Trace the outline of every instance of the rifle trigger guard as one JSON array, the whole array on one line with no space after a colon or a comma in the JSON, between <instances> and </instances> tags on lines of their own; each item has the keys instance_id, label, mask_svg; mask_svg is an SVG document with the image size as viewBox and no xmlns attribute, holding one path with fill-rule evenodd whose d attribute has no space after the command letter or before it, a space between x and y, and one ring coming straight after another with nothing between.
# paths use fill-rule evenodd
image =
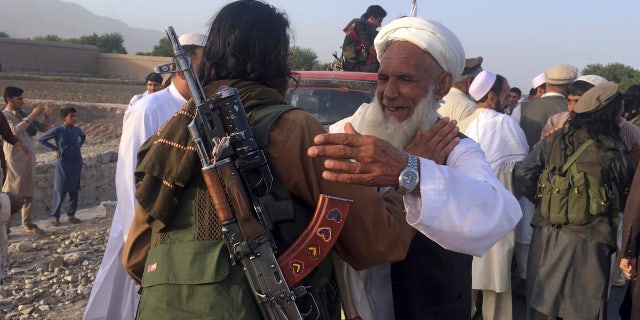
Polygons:
<instances>
[{"instance_id":1,"label":"rifle trigger guard","mask_svg":"<svg viewBox=\"0 0 640 320\"><path fill-rule=\"evenodd\" d=\"M305 286L299 286L292 289L294 295L293 299L297 301L296 305L297 305L304 320L305 319L318 319L320 315L319 309L316 302L314 297L310 293ZM304 305L301 305L302 300L299 298L306 298Z\"/></svg>"},{"instance_id":2,"label":"rifle trigger guard","mask_svg":"<svg viewBox=\"0 0 640 320\"><path fill-rule=\"evenodd\" d=\"M238 243L234 244L233 249L234 250L233 254L234 256L239 258L246 257L250 255L252 251L247 241L243 241Z\"/></svg>"}]
</instances>

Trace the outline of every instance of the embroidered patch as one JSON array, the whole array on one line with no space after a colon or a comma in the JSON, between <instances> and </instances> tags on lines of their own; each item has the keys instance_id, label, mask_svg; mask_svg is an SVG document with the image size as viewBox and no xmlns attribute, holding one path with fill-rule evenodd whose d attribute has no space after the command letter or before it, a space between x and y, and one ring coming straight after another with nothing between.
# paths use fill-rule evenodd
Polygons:
<instances>
[{"instance_id":1,"label":"embroidered patch","mask_svg":"<svg viewBox=\"0 0 640 320\"><path fill-rule=\"evenodd\" d=\"M308 245L305 250L313 260L315 260L319 257L320 253L320 250L319 246L315 245Z\"/></svg>"},{"instance_id":2,"label":"embroidered patch","mask_svg":"<svg viewBox=\"0 0 640 320\"><path fill-rule=\"evenodd\" d=\"M316 232L317 235L323 239L323 241L328 242L331 240L331 228L325 227L320 227Z\"/></svg>"},{"instance_id":3,"label":"embroidered patch","mask_svg":"<svg viewBox=\"0 0 640 320\"><path fill-rule=\"evenodd\" d=\"M157 262L151 265L148 265L147 270L148 273L156 271L157 267Z\"/></svg>"},{"instance_id":4,"label":"embroidered patch","mask_svg":"<svg viewBox=\"0 0 640 320\"><path fill-rule=\"evenodd\" d=\"M342 221L342 214L340 210L336 208L335 208L333 209L332 209L328 212L327 217L328 220L332 220L336 222L337 223L341 223Z\"/></svg>"},{"instance_id":5,"label":"embroidered patch","mask_svg":"<svg viewBox=\"0 0 640 320\"><path fill-rule=\"evenodd\" d=\"M290 264L293 270L294 274L299 275L304 269L304 263L298 260L294 260Z\"/></svg>"}]
</instances>

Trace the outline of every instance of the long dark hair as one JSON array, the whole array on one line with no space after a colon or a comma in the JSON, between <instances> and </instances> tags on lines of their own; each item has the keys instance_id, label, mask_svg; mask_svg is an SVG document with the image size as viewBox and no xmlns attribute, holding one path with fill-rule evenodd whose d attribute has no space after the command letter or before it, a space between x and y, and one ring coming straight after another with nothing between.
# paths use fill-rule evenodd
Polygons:
<instances>
[{"instance_id":1,"label":"long dark hair","mask_svg":"<svg viewBox=\"0 0 640 320\"><path fill-rule=\"evenodd\" d=\"M217 80L234 79L254 81L282 92L286 90L288 82L292 77L289 62L289 22L285 13L279 11L271 5L256 0L240 0L224 6L212 21L199 73L201 82L205 86Z\"/></svg>"},{"instance_id":2,"label":"long dark hair","mask_svg":"<svg viewBox=\"0 0 640 320\"><path fill-rule=\"evenodd\" d=\"M640 111L640 85L631 85L625 92L623 97L624 101L624 107L626 115L627 120L633 119Z\"/></svg>"},{"instance_id":3,"label":"long dark hair","mask_svg":"<svg viewBox=\"0 0 640 320\"><path fill-rule=\"evenodd\" d=\"M621 142L620 128L617 122L617 117L621 114L622 108L622 94L618 93L615 99L601 109L590 113L576 113L572 112L571 117L568 123L570 128L577 130L585 130L598 146L602 147L603 143L600 138L603 136L611 138L614 141ZM569 130L571 136L574 130Z\"/></svg>"}]
</instances>

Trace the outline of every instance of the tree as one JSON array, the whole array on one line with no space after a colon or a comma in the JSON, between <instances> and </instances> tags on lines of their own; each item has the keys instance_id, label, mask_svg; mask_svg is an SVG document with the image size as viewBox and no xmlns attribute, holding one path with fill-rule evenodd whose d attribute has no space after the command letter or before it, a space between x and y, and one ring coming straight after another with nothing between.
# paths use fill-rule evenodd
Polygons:
<instances>
[{"instance_id":1,"label":"tree","mask_svg":"<svg viewBox=\"0 0 640 320\"><path fill-rule=\"evenodd\" d=\"M312 70L314 66L318 64L317 58L317 54L313 50L309 48L302 48L295 45L291 47L291 58L290 56L291 69L299 71L308 70Z\"/></svg>"},{"instance_id":2,"label":"tree","mask_svg":"<svg viewBox=\"0 0 640 320\"><path fill-rule=\"evenodd\" d=\"M9 34L8 34L5 32L4 31L0 31L0 38L10 38Z\"/></svg>"},{"instance_id":3,"label":"tree","mask_svg":"<svg viewBox=\"0 0 640 320\"><path fill-rule=\"evenodd\" d=\"M619 63L610 63L606 65L599 64L588 64L581 72L582 75L595 74L603 77L610 81L616 82L618 84L621 91L625 91L629 87L634 84L640 84L640 72L632 67Z\"/></svg>"},{"instance_id":4,"label":"tree","mask_svg":"<svg viewBox=\"0 0 640 320\"><path fill-rule=\"evenodd\" d=\"M158 44L154 46L152 51L150 52L137 52L136 55L155 56L172 57L173 55L173 48L171 44L171 43L167 37L164 37L160 39Z\"/></svg>"},{"instance_id":5,"label":"tree","mask_svg":"<svg viewBox=\"0 0 640 320\"><path fill-rule=\"evenodd\" d=\"M72 38L64 40L66 42L78 44L95 45L100 53L109 53L126 54L127 52L123 45L124 40L122 35L119 33L108 33L101 35L94 33L90 35L81 36L80 38Z\"/></svg>"},{"instance_id":6,"label":"tree","mask_svg":"<svg viewBox=\"0 0 640 320\"><path fill-rule=\"evenodd\" d=\"M96 46L100 53L109 53L126 54L127 52L123 45L124 39L120 33L108 33L100 35L93 33L94 34L81 36L80 38L71 38L65 39L58 36L50 34L45 36L37 36L32 38L32 40L40 41L61 42L77 44L92 45Z\"/></svg>"},{"instance_id":7,"label":"tree","mask_svg":"<svg viewBox=\"0 0 640 320\"><path fill-rule=\"evenodd\" d=\"M59 42L63 42L65 40L60 37L56 35L48 34L50 35L42 36L37 36L32 38L32 40L39 41Z\"/></svg>"},{"instance_id":8,"label":"tree","mask_svg":"<svg viewBox=\"0 0 640 320\"><path fill-rule=\"evenodd\" d=\"M99 37L97 46L99 51L105 53L111 53L126 54L127 52L123 45L124 41L122 34L118 33L108 33L103 35Z\"/></svg>"}]
</instances>

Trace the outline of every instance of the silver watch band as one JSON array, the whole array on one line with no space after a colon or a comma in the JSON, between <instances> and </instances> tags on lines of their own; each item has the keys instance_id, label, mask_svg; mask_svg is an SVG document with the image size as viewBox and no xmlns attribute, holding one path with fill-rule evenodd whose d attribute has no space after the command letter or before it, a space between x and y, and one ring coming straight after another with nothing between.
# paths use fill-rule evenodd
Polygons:
<instances>
[{"instance_id":1,"label":"silver watch band","mask_svg":"<svg viewBox=\"0 0 640 320\"><path fill-rule=\"evenodd\" d=\"M418 170L418 161L417 156L414 155L410 153L407 153L408 157L408 162L407 166L412 168L416 170Z\"/></svg>"}]
</instances>

